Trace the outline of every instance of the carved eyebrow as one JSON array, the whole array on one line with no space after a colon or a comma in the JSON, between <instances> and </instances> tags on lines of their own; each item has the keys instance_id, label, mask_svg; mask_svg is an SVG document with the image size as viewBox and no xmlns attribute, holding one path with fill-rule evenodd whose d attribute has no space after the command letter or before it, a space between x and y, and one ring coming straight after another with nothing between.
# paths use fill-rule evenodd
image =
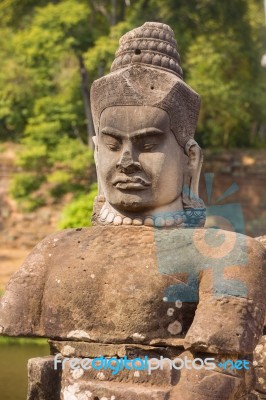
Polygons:
<instances>
[{"instance_id":1,"label":"carved eyebrow","mask_svg":"<svg viewBox=\"0 0 266 400\"><path fill-rule=\"evenodd\" d=\"M133 133L131 137L134 138L139 138L147 136L153 136L162 135L165 133L164 132L157 128L151 127L149 128L145 128L137 131ZM101 132L102 134L113 137L117 139L121 139L127 135L125 133L120 131L113 128L106 127L101 130Z\"/></svg>"},{"instance_id":2,"label":"carved eyebrow","mask_svg":"<svg viewBox=\"0 0 266 400\"><path fill-rule=\"evenodd\" d=\"M160 136L164 134L164 132L157 128L151 127L149 128L145 128L141 130L134 132L132 136L134 138L141 138L147 136Z\"/></svg>"},{"instance_id":3,"label":"carved eyebrow","mask_svg":"<svg viewBox=\"0 0 266 400\"><path fill-rule=\"evenodd\" d=\"M124 136L123 133L118 130L112 128L106 127L101 130L101 133L107 136L110 136L121 140L123 137Z\"/></svg>"}]
</instances>

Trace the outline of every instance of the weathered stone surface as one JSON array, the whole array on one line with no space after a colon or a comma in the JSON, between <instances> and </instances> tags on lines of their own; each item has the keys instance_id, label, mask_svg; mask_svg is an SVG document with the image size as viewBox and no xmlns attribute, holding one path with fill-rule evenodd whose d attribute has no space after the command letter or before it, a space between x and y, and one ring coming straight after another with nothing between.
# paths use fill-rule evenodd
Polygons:
<instances>
[{"instance_id":1,"label":"weathered stone surface","mask_svg":"<svg viewBox=\"0 0 266 400\"><path fill-rule=\"evenodd\" d=\"M166 366L162 369L154 371L152 375L148 375L148 371L138 371L123 369L118 374L114 375L111 370L106 370L102 369L98 371L91 368L87 370L81 369L73 370L70 366L70 362L66 361L63 369L62 378L61 399L68 400L70 393L77 399L82 399L82 395L86 395L88 399L93 398L123 399L135 400L137 399L146 400L150 399L159 400L165 400L169 398L169 393L173 376L170 370ZM178 377L179 373L174 370L174 376Z\"/></svg>"},{"instance_id":2,"label":"weathered stone surface","mask_svg":"<svg viewBox=\"0 0 266 400\"><path fill-rule=\"evenodd\" d=\"M264 326L264 336L260 339L259 343L255 349L254 354L254 363L256 375L256 387L258 398L259 399L261 400L266 399L266 334L266 329ZM260 243L266 247L266 235L255 238L260 242ZM266 325L266 321L265 319L264 325Z\"/></svg>"},{"instance_id":3,"label":"weathered stone surface","mask_svg":"<svg viewBox=\"0 0 266 400\"><path fill-rule=\"evenodd\" d=\"M185 348L189 348L216 353L224 352L229 353L251 354L262 332L263 322L261 310L258 305L255 306L252 300L233 298L233 297L214 301L206 301L199 304L195 316L192 327L189 330L185 339ZM223 314L223 322L220 321ZM209 327L211 321L211 329ZM223 329L226 325L227 329ZM231 318L234 314L234 319ZM219 333L219 326L221 330ZM252 323L254 320L254 326Z\"/></svg>"},{"instance_id":4,"label":"weathered stone surface","mask_svg":"<svg viewBox=\"0 0 266 400\"><path fill-rule=\"evenodd\" d=\"M255 383L254 369L246 370L234 370L228 369L225 371L217 366L214 370L196 370L182 369L180 379L177 385L172 389L170 399L191 400L195 399L200 400L233 400L246 399L254 387ZM182 357L186 357L191 360L196 357L204 358L208 355L200 354L194 355L189 351L183 353ZM221 361L229 360L230 356L226 355L221 355L215 358L216 365ZM237 355L231 356L231 359L238 359Z\"/></svg>"},{"instance_id":5,"label":"weathered stone surface","mask_svg":"<svg viewBox=\"0 0 266 400\"><path fill-rule=\"evenodd\" d=\"M184 348L184 339L180 338L176 339L175 338L171 338L169 339L155 339L151 340L150 344L156 346L173 346L177 348L180 347Z\"/></svg>"},{"instance_id":6,"label":"weathered stone surface","mask_svg":"<svg viewBox=\"0 0 266 400\"><path fill-rule=\"evenodd\" d=\"M239 235L240 241L245 248L243 252L238 252L234 261L244 264L238 268L224 268L223 274L226 292L229 279L237 279L246 286L248 299L235 297L232 301L226 295L224 301L216 297L211 268L206 268L206 250L210 266L214 259L211 244L207 249L200 229L200 237L196 237L197 230L189 229L183 230L175 229L158 231L148 227L99 227L88 229L62 231L47 238L36 247L20 270L11 280L1 303L0 323L2 327L2 333L10 335L42 336L70 340L80 340L104 343L136 343L149 344L156 339L175 339L185 334L191 324L186 340L186 346L209 352L238 353L251 353L258 340L264 317L265 298L264 289L265 274L263 269L265 252L264 248L255 240ZM167 288L179 282L186 282L187 276L183 271L188 267L198 271L199 287L199 302L196 315L192 325L195 304L183 303L181 308L177 308L174 301L164 301L165 292ZM224 231L229 243L235 235L231 232ZM177 322L182 326L181 330L173 330L171 325ZM125 254L123 244L127 249L127 262L124 261ZM215 235L208 238L215 242ZM168 258L160 256L168 253Z\"/></svg>"},{"instance_id":7,"label":"weathered stone surface","mask_svg":"<svg viewBox=\"0 0 266 400\"><path fill-rule=\"evenodd\" d=\"M262 236L256 237L256 240L260 242L260 243L266 247L266 235Z\"/></svg>"},{"instance_id":8,"label":"weathered stone surface","mask_svg":"<svg viewBox=\"0 0 266 400\"><path fill-rule=\"evenodd\" d=\"M130 382L137 385L144 385L152 387L160 387L171 386L173 381L178 381L180 376L180 372L174 369L170 370L167 360L164 364L162 368L155 369L149 374L147 370L129 370L125 368L120 370L116 375L114 370L102 368L97 370L89 366L87 370L83 368L72 369L71 364L75 359L69 360L71 361L66 360L62 371L63 380L67 377L74 380L73 382L80 378L86 381L92 380L98 382L104 382L104 381L116 383L126 383ZM149 363L154 365L154 369L158 363L156 361L150 359ZM101 361L98 361L99 367L101 366ZM141 366L140 362L136 363ZM158 360L161 357L157 357Z\"/></svg>"},{"instance_id":9,"label":"weathered stone surface","mask_svg":"<svg viewBox=\"0 0 266 400\"><path fill-rule=\"evenodd\" d=\"M96 400L108 399L113 400L169 400L169 390L165 389L166 388L149 387L133 385L127 383L125 384L120 383L104 382L97 383L92 381L87 382L83 382L78 383L71 383L67 382L63 388L61 394L61 400L91 400L92 397Z\"/></svg>"},{"instance_id":10,"label":"weathered stone surface","mask_svg":"<svg viewBox=\"0 0 266 400\"><path fill-rule=\"evenodd\" d=\"M156 261L156 250L153 229L148 227L95 227L88 229L63 231L47 238L37 246L11 281L2 300L2 306L0 319L4 334L15 335L37 335L68 340L82 340L109 343L148 343L151 338L172 337L167 329L170 323L178 319L185 330L191 323L195 306L189 304L180 309L174 306L174 316L167 315L167 310L174 305L163 301L164 289L175 282L170 276L163 275L159 272ZM127 246L127 263L124 259L125 255L123 246ZM105 249L101 246L106 243ZM42 298L38 295L43 294Z\"/></svg>"},{"instance_id":11,"label":"weathered stone surface","mask_svg":"<svg viewBox=\"0 0 266 400\"><path fill-rule=\"evenodd\" d=\"M159 357L160 355L164 355L164 357L174 357L179 355L184 349L181 344L175 347L171 346L165 347L141 345L142 344L110 344L94 343L70 341L56 341L50 340L49 342L51 350L51 354L61 353L65 357L89 357L94 358L100 355L106 357L118 357L118 358L126 356L132 358L145 356L148 352L150 357ZM181 338L179 343L182 343Z\"/></svg>"},{"instance_id":12,"label":"weathered stone surface","mask_svg":"<svg viewBox=\"0 0 266 400\"><path fill-rule=\"evenodd\" d=\"M112 374L110 370L106 370L102 369L98 371L91 368L87 370L81 369L73 370L70 366L70 361L66 361L65 365L63 369L61 395L63 400L67 400L70 393L77 399L82 399L82 395L86 394L87 398L103 398L101 397L120 399L140 400L153 399L184 400L238 400L242 399L251 400L256 399L255 395L249 394L254 385L254 371L232 371L228 373L221 373L219 369L210 371L203 370L187 369L176 370L170 368L168 361L164 362L163 369L158 368L152 371L150 375L146 371L136 371L122 370L116 375ZM183 352L179 357L184 359L185 357L192 361L195 357L189 352ZM151 359L150 363L155 363Z\"/></svg>"},{"instance_id":13,"label":"weathered stone surface","mask_svg":"<svg viewBox=\"0 0 266 400\"><path fill-rule=\"evenodd\" d=\"M254 393L250 393L252 394L245 395L245 396L240 398L240 400L259 400L259 397Z\"/></svg>"},{"instance_id":14,"label":"weathered stone surface","mask_svg":"<svg viewBox=\"0 0 266 400\"><path fill-rule=\"evenodd\" d=\"M266 248L266 235L261 236L254 238L259 242ZM266 315L265 317L264 325L266 328ZM265 331L264 333L266 333Z\"/></svg>"},{"instance_id":15,"label":"weathered stone surface","mask_svg":"<svg viewBox=\"0 0 266 400\"><path fill-rule=\"evenodd\" d=\"M266 336L262 336L262 337L259 342L259 343L255 349L254 356L254 362L253 364L255 368L257 380L256 385L256 389L260 394L264 394L266 398Z\"/></svg>"},{"instance_id":16,"label":"weathered stone surface","mask_svg":"<svg viewBox=\"0 0 266 400\"><path fill-rule=\"evenodd\" d=\"M258 392L256 392L257 399L261 400L265 400L266 399L266 395Z\"/></svg>"},{"instance_id":17,"label":"weathered stone surface","mask_svg":"<svg viewBox=\"0 0 266 400\"><path fill-rule=\"evenodd\" d=\"M230 399L235 400L244 399L247 395L245 392L245 387L243 381L235 377L215 372L196 372L192 373L184 373L175 389L172 389L170 399L173 400L226 400Z\"/></svg>"},{"instance_id":18,"label":"weathered stone surface","mask_svg":"<svg viewBox=\"0 0 266 400\"><path fill-rule=\"evenodd\" d=\"M28 362L28 383L29 381L27 400L59 400L60 396L61 378L61 370L60 366L56 371L54 368L54 359L51 355L47 357L38 358L30 359Z\"/></svg>"}]
</instances>

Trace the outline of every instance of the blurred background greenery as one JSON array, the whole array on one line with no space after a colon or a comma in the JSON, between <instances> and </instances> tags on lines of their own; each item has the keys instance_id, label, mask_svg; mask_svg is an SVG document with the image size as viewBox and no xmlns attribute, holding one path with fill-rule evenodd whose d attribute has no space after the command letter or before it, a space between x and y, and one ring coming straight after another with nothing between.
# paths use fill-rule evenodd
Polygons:
<instances>
[{"instance_id":1,"label":"blurred background greenery","mask_svg":"<svg viewBox=\"0 0 266 400\"><path fill-rule=\"evenodd\" d=\"M179 48L185 80L202 96L202 105L196 138L204 148L266 147L266 69L261 66L261 59L266 50L266 30L262 0L239 0L225 1L199 0L60 0L47 1L41 0L1 0L0 5L0 54L1 60L0 83L0 142L12 141L19 145L15 160L19 170L12 179L10 192L25 211L31 211L48 203L51 198L59 198L67 193L74 194L71 202L64 210L59 222L59 229L83 224L88 225L88 212L92 210L92 203L96 188L93 183L96 179L93 163L92 146L93 125L91 117L89 88L92 82L109 71L120 36L129 30L147 21L161 21L170 25L174 29Z\"/></svg>"}]
</instances>

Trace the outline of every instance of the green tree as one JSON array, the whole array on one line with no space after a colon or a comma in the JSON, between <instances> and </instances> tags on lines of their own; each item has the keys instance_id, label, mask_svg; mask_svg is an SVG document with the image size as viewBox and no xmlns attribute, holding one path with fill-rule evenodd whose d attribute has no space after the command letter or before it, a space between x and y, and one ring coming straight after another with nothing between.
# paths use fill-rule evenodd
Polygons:
<instances>
[{"instance_id":1,"label":"green tree","mask_svg":"<svg viewBox=\"0 0 266 400\"><path fill-rule=\"evenodd\" d=\"M90 45L93 37L90 33L89 20L91 12L88 6L84 3L78 3L72 0L69 0L36 8L30 25L16 32L12 38L16 59L29 74L31 86L32 103L23 127L23 136L20 141L24 147L18 158L17 163L24 171L14 179L12 187L12 194L23 202L28 204L27 196L32 200L30 207L37 206L46 201L50 195L57 197L69 191L82 190L88 190L90 184L89 175L93 178L92 165L92 153L87 146L87 124L82 95L82 80L80 72L80 59L83 49ZM38 201L41 186L46 189L43 201ZM32 182L34 177L39 184L37 188Z\"/></svg>"},{"instance_id":2,"label":"green tree","mask_svg":"<svg viewBox=\"0 0 266 400\"><path fill-rule=\"evenodd\" d=\"M211 147L258 146L266 145L266 113L266 70L260 66L260 60L266 49L266 33L264 24L263 5L262 0L236 0L232 2L216 2L209 0L130 0L125 1L107 0L59 0L51 2L40 0L0 0L0 54L2 62L0 74L0 140L15 140L23 145L17 161L22 171L14 180L11 190L14 196L31 208L45 203L50 196L55 198L69 192L83 196L88 190L95 177L92 158L92 145L93 123L91 118L89 89L93 80L109 72L120 37L125 32L147 21L160 21L168 24L174 29L182 59L185 81L201 94L202 107L198 125L197 138L202 145Z\"/></svg>"}]
</instances>

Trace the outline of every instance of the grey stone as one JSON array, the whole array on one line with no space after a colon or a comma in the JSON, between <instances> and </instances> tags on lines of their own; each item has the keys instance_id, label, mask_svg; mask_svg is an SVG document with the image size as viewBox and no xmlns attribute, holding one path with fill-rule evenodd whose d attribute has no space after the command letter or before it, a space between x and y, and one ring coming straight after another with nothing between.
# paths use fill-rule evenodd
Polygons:
<instances>
[{"instance_id":1,"label":"grey stone","mask_svg":"<svg viewBox=\"0 0 266 400\"><path fill-rule=\"evenodd\" d=\"M256 374L257 380L256 385L256 389L259 393L264 394L266 395L266 336L262 336L262 337L259 342L259 343L255 349L254 354L254 363Z\"/></svg>"},{"instance_id":2,"label":"grey stone","mask_svg":"<svg viewBox=\"0 0 266 400\"><path fill-rule=\"evenodd\" d=\"M49 340L52 355L60 353L65 357L87 357L94 358L100 355L106 357L116 357L120 358L125 356L133 358L144 356L148 353L150 357L160 357L162 354L165 357L174 357L179 355L184 350L183 346L172 346L166 345L166 347L152 346L137 344L110 344L94 343L70 341L59 341Z\"/></svg>"},{"instance_id":3,"label":"grey stone","mask_svg":"<svg viewBox=\"0 0 266 400\"><path fill-rule=\"evenodd\" d=\"M247 250L243 254L249 260L246 265L234 271L235 278L245 283L250 298L227 296L223 299L214 296L214 283L211 269L206 268L204 251L207 252L208 258L214 262L211 250L205 249L203 238L205 230L187 229L162 230L159 234L149 227L108 227L97 226L89 229L63 231L50 236L40 243L30 255L23 266L12 278L1 301L0 323L4 334L22 336L41 336L61 339L105 343L120 343L124 344L137 343L150 345L155 340L169 340L185 337L185 346L198 351L248 354L252 353L259 339L264 319L264 291L265 279L263 267L264 263L264 249L257 241L239 235L240 244L245 245ZM183 303L181 308L176 307L174 301L163 301L165 290L176 282L185 283L187 278L181 271L188 267L199 271L199 304L194 318L195 303ZM182 326L182 331L172 330L173 324L179 322ZM233 236L232 232L223 231L230 244ZM169 252L169 260L160 257L160 253ZM238 251L236 261L241 260L242 254ZM225 286L227 274L226 268L223 275ZM125 254L124 245L127 250L127 262L124 261ZM173 314L169 314L169 309L174 309ZM198 249L202 249L202 256Z\"/></svg>"},{"instance_id":4,"label":"grey stone","mask_svg":"<svg viewBox=\"0 0 266 400\"><path fill-rule=\"evenodd\" d=\"M115 399L137 399L144 400L149 399L190 400L227 400L254 399L254 395L248 397L251 385L251 380L248 375L253 374L253 371L244 373L241 371L232 372L232 374L224 374L216 370L212 371L183 369L179 370L171 369L167 361L163 364L163 369L153 370L150 376L147 371L131 371L124 369L115 375L109 370L103 368L99 370L90 369L86 370L82 369L72 369L70 365L71 361L66 361L63 369L62 378L62 394L74 393L77 399L81 399L84 394L90 397L98 398L115 396ZM178 357L193 360L195 357L191 352L184 352Z\"/></svg>"},{"instance_id":5,"label":"grey stone","mask_svg":"<svg viewBox=\"0 0 266 400\"><path fill-rule=\"evenodd\" d=\"M28 389L27 400L59 400L60 396L61 380L61 370L60 365L56 371L54 368L54 359L51 355L46 357L29 359L28 364Z\"/></svg>"}]
</instances>

